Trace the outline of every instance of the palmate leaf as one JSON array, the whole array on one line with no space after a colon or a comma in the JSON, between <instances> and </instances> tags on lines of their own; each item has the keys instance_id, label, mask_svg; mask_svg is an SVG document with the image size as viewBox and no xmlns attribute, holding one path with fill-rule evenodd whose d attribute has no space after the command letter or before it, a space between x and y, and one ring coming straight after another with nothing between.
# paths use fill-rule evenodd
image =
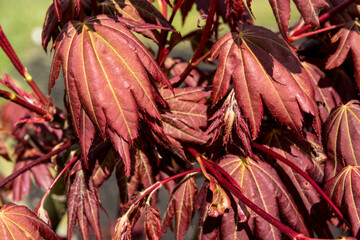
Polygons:
<instances>
[{"instance_id":1,"label":"palmate leaf","mask_svg":"<svg viewBox=\"0 0 360 240\"><path fill-rule=\"evenodd\" d=\"M262 140L263 138L263 144L268 146L272 150L292 162L319 184L323 184L324 174L324 169L326 157L323 153L321 145L316 141L316 136L306 133L307 138L311 143L296 136L289 130L272 128L270 131L263 131ZM320 201L320 197L316 189L306 180L299 174L286 164L278 160L274 166L277 170L288 190L292 195L300 211L306 222L308 229L313 229L317 235L323 238L327 238L331 237L330 230L325 222L327 216L322 211L327 207Z\"/></svg>"},{"instance_id":2,"label":"palmate leaf","mask_svg":"<svg viewBox=\"0 0 360 240\"><path fill-rule=\"evenodd\" d=\"M271 149L295 164L310 176L312 179L318 183L322 183L324 176L323 168L324 164L322 166L318 163L312 161L313 155L313 150L311 145L307 142L295 136L291 131L277 129L273 129L264 136L263 143L271 148ZM279 161L276 162L282 170L282 173L287 175L285 176L292 181L285 181L285 185L291 182L290 188L295 187L301 199L309 214L311 214L311 210L314 204L320 202L320 198L315 188L314 188L300 175L287 165Z\"/></svg>"},{"instance_id":3,"label":"palmate leaf","mask_svg":"<svg viewBox=\"0 0 360 240\"><path fill-rule=\"evenodd\" d=\"M261 161L255 161L250 158L244 158L233 155L228 155L219 161L219 165L232 176L242 189L245 196L261 208L272 216L280 220L280 214L282 220L298 231L305 235L309 235L303 219L296 206L291 196L274 169L269 165ZM236 234L241 234L238 236L243 236L241 232L244 230L251 240L251 235L255 235L260 239L281 239L281 232L271 224L267 222L258 215L250 211L250 219L244 224L248 227L239 227L235 233L233 233L233 239L239 239ZM236 221L229 215L230 220Z\"/></svg>"},{"instance_id":4,"label":"palmate leaf","mask_svg":"<svg viewBox=\"0 0 360 240\"><path fill-rule=\"evenodd\" d=\"M325 186L325 190L328 195L334 202L337 206L342 208L347 215L350 221L352 228L353 236L358 239L360 236L360 167L356 166L347 166L340 172L334 177L327 182Z\"/></svg>"},{"instance_id":5,"label":"palmate leaf","mask_svg":"<svg viewBox=\"0 0 360 240\"><path fill-rule=\"evenodd\" d=\"M69 108L75 130L80 139L86 134L86 140L81 141L84 153L88 151L89 143L93 136L92 123L104 138L107 133L125 162L126 175L130 173L128 146L138 135L138 119L144 112L154 118L159 119L160 115L155 102L154 89L149 80L148 72L158 81L165 84L169 83L166 77L149 52L145 47L128 29L122 22L121 18L113 18L103 15L95 17L86 18L84 22L70 21L63 29L57 40L51 71L49 83L49 92L59 75L60 65L62 65Z\"/></svg>"},{"instance_id":6,"label":"palmate leaf","mask_svg":"<svg viewBox=\"0 0 360 240\"><path fill-rule=\"evenodd\" d=\"M219 64L213 82L213 104L219 101L227 93L232 77L234 86L236 100L244 116L250 125L253 139L257 137L263 114L263 103L267 106L273 116L292 129L300 136L302 136L302 123L303 119L302 112L308 113L314 116L313 126L317 134L320 135L320 121L318 115L318 109L314 97L314 91L308 79L308 75L297 58L293 53L286 43L269 30L261 27L240 24L238 33L229 33L222 37L212 48L210 60L219 59Z\"/></svg>"},{"instance_id":7,"label":"palmate leaf","mask_svg":"<svg viewBox=\"0 0 360 240\"><path fill-rule=\"evenodd\" d=\"M304 19L305 23L314 25L319 26L319 22L318 17L320 10L329 6L325 0L293 0L297 7L300 13ZM271 6L279 28L281 34L287 39L287 33L289 28L290 12L290 0L269 0Z\"/></svg>"},{"instance_id":8,"label":"palmate leaf","mask_svg":"<svg viewBox=\"0 0 360 240\"><path fill-rule=\"evenodd\" d=\"M360 104L356 99L343 105L336 107L332 112L324 126L324 131L325 145L327 152L329 158L326 163L326 179L334 177L343 167L348 165L359 166L360 162L360 126L359 128L360 120Z\"/></svg>"},{"instance_id":9,"label":"palmate leaf","mask_svg":"<svg viewBox=\"0 0 360 240\"><path fill-rule=\"evenodd\" d=\"M44 239L48 240L57 239L56 235L49 226L34 214L34 213L24 206L19 206L12 203L9 203L0 207L0 235L2 239Z\"/></svg>"},{"instance_id":10,"label":"palmate leaf","mask_svg":"<svg viewBox=\"0 0 360 240\"><path fill-rule=\"evenodd\" d=\"M194 206L195 197L197 193L197 188L194 177L189 177L181 182L177 188L173 192L171 195L171 199L168 203L166 211L164 215L162 232L165 233L167 230L169 225L172 225L172 220L175 216L175 226L174 230L175 234L175 239L178 240L183 239L188 228L190 224L191 219Z\"/></svg>"}]
</instances>

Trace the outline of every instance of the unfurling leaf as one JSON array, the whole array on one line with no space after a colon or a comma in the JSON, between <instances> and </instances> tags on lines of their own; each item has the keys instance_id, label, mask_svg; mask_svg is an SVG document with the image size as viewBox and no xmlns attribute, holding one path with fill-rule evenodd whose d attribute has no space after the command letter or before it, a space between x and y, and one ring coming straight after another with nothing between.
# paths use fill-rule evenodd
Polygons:
<instances>
[{"instance_id":1,"label":"unfurling leaf","mask_svg":"<svg viewBox=\"0 0 360 240\"><path fill-rule=\"evenodd\" d=\"M194 206L194 202L197 191L197 188L194 177L189 177L181 182L171 195L171 198L168 204L163 221L162 226L162 231L163 233L167 232L168 226L172 224L172 220L175 216L175 229L174 227L175 235L175 239L178 240L183 239L190 224L192 213Z\"/></svg>"},{"instance_id":2,"label":"unfurling leaf","mask_svg":"<svg viewBox=\"0 0 360 240\"><path fill-rule=\"evenodd\" d=\"M319 22L318 17L320 10L329 6L325 0L310 0L306 1L298 0L293 0L302 16L307 24L311 24L319 27ZM290 0L269 0L271 6L278 24L280 32L286 39L287 37L287 33L289 28L290 12Z\"/></svg>"},{"instance_id":3,"label":"unfurling leaf","mask_svg":"<svg viewBox=\"0 0 360 240\"><path fill-rule=\"evenodd\" d=\"M261 208L272 216L278 219L282 219L299 232L309 235L306 225L291 196L274 169L269 165L261 161L255 161L250 158L244 158L233 155L228 155L220 160L219 165L232 176L241 188L245 196ZM258 215L250 211L250 217L246 225L249 228L238 228L236 234L242 234L241 231L246 231L246 234L256 235L259 239L281 239L281 232L271 224L267 222Z\"/></svg>"},{"instance_id":4,"label":"unfurling leaf","mask_svg":"<svg viewBox=\"0 0 360 240\"><path fill-rule=\"evenodd\" d=\"M347 166L340 172L334 177L327 182L325 186L325 190L328 195L334 202L338 207L343 209L351 223L353 235L358 238L360 235L359 233L360 227L360 167L356 166Z\"/></svg>"},{"instance_id":5,"label":"unfurling leaf","mask_svg":"<svg viewBox=\"0 0 360 240\"><path fill-rule=\"evenodd\" d=\"M209 216L215 218L224 214L226 209L230 209L231 207L231 201L229 197L222 187L218 184L212 181L210 181L209 189L212 191L212 202L210 203L209 210Z\"/></svg>"},{"instance_id":6,"label":"unfurling leaf","mask_svg":"<svg viewBox=\"0 0 360 240\"><path fill-rule=\"evenodd\" d=\"M222 37L212 48L210 60L219 59L219 64L213 82L213 105L224 97L228 90L231 77L233 80L235 96L240 109L251 128L252 136L253 140L257 137L263 114L263 102L275 118L292 129L300 136L302 136L302 123L303 119L302 112L308 113L314 116L313 126L316 132L320 137L320 121L318 115L318 109L314 97L314 91L309 81L308 76L298 59L284 41L282 40L271 31L261 27L241 24L238 33L229 33Z\"/></svg>"},{"instance_id":7,"label":"unfurling leaf","mask_svg":"<svg viewBox=\"0 0 360 240\"><path fill-rule=\"evenodd\" d=\"M88 239L88 227L91 227L97 240L102 239L101 235L101 231L99 219L98 206L100 205L99 198L97 190L94 186L93 180L88 175L84 170L78 169L76 172L69 176L67 185L68 189L67 189L68 221L68 238L70 240L75 228L76 222L78 222L79 228L83 239Z\"/></svg>"},{"instance_id":8,"label":"unfurling leaf","mask_svg":"<svg viewBox=\"0 0 360 240\"><path fill-rule=\"evenodd\" d=\"M161 220L159 211L155 208L147 204L145 206L145 218L144 223L145 235L147 240L153 240L160 239L161 233Z\"/></svg>"},{"instance_id":9,"label":"unfurling leaf","mask_svg":"<svg viewBox=\"0 0 360 240\"><path fill-rule=\"evenodd\" d=\"M332 112L324 126L325 147L326 147L329 158L326 163L326 178L328 179L334 177L343 167L348 165L359 166L360 162L360 126L359 128L360 120L360 105L358 101L354 100L343 105L336 107Z\"/></svg>"},{"instance_id":10,"label":"unfurling leaf","mask_svg":"<svg viewBox=\"0 0 360 240\"><path fill-rule=\"evenodd\" d=\"M129 144L138 136L138 121L140 116L145 113L154 118L159 119L160 115L155 103L154 88L149 80L148 73L152 75L155 80L169 85L168 80L150 53L145 47L128 29L120 18L113 18L103 15L87 18L83 22L70 21L63 29L58 38L50 75L49 86L50 91L59 75L60 65L62 65L69 108L74 127L79 137L83 136L81 133L90 128L89 121L81 117L83 110L96 128L105 139L105 134L110 134L110 138L122 157L125 164L126 175L130 175L130 168L127 153ZM79 124L82 118L86 124ZM91 131L89 138L93 138L93 131Z\"/></svg>"},{"instance_id":11,"label":"unfurling leaf","mask_svg":"<svg viewBox=\"0 0 360 240\"><path fill-rule=\"evenodd\" d=\"M207 134L211 132L213 133L213 137L211 143L212 144L218 137L222 135L222 144L225 145L231 140L233 140L232 135L234 131L233 130L235 127L235 131L243 146L244 146L245 154L250 156L254 153L252 153L250 140L251 136L249 128L244 119L241 113L236 100L234 91L231 91L221 107L214 114L208 121L213 121L206 131Z\"/></svg>"},{"instance_id":12,"label":"unfurling leaf","mask_svg":"<svg viewBox=\"0 0 360 240\"><path fill-rule=\"evenodd\" d=\"M0 207L0 235L2 239L41 239L48 240L57 239L56 235L49 226L34 214L34 213L24 206L20 206L10 203Z\"/></svg>"}]
</instances>

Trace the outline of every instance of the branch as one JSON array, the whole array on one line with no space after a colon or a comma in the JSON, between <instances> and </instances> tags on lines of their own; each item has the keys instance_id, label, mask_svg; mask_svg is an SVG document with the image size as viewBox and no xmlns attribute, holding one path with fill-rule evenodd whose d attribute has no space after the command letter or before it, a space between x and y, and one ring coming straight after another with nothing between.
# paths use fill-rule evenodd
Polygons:
<instances>
[{"instance_id":1,"label":"branch","mask_svg":"<svg viewBox=\"0 0 360 240\"><path fill-rule=\"evenodd\" d=\"M40 157L24 167L17 170L7 177L0 181L0 189L4 187L7 184L12 181L17 177L33 167L40 164L45 162L50 158L65 150L71 146L73 144L72 143L71 139L69 139L65 141L62 146L55 150Z\"/></svg>"},{"instance_id":2,"label":"branch","mask_svg":"<svg viewBox=\"0 0 360 240\"><path fill-rule=\"evenodd\" d=\"M217 0L211 0L210 5L209 11L207 19L201 39L199 45L197 49L186 68L182 74L181 74L179 82L180 83L185 80L188 74L192 71L194 67L193 62L196 62L202 54L203 50L204 49L209 36L212 28L214 16L216 11Z\"/></svg>"},{"instance_id":3,"label":"branch","mask_svg":"<svg viewBox=\"0 0 360 240\"><path fill-rule=\"evenodd\" d=\"M327 12L323 14L319 17L319 21L320 23L323 22L331 17L333 14L342 10L354 2L356 1L354 0L348 0L338 5L331 9ZM293 42L292 38L296 36L300 35L306 32L312 28L314 27L314 25L308 24L303 27L289 36L289 41Z\"/></svg>"},{"instance_id":4,"label":"branch","mask_svg":"<svg viewBox=\"0 0 360 240\"><path fill-rule=\"evenodd\" d=\"M21 62L18 57L7 38L0 25L0 45L1 47L9 58L10 60L18 71L24 78L39 98L42 103L46 106L50 103L48 101L39 89L36 84L33 80L31 76Z\"/></svg>"},{"instance_id":5,"label":"branch","mask_svg":"<svg viewBox=\"0 0 360 240\"><path fill-rule=\"evenodd\" d=\"M11 101L31 111L36 113L42 117L46 118L44 119L47 120L52 120L54 118L48 112L26 101L19 97L14 94L4 90L0 90L0 97Z\"/></svg>"},{"instance_id":6,"label":"branch","mask_svg":"<svg viewBox=\"0 0 360 240\"><path fill-rule=\"evenodd\" d=\"M290 167L308 181L318 192L325 200L331 207L336 213L343 222L350 228L351 228L351 226L344 218L341 212L332 201L326 194L315 182L312 178L293 163L279 154L275 152L270 149L263 146L252 141L251 146L263 152L268 154L274 158L284 163Z\"/></svg>"},{"instance_id":7,"label":"branch","mask_svg":"<svg viewBox=\"0 0 360 240\"><path fill-rule=\"evenodd\" d=\"M34 212L37 213L41 205L43 205L45 200L47 196L50 192L54 186L58 181L60 178L71 165L78 160L78 156L75 156L61 171L54 180L49 187L45 193L42 197L35 209Z\"/></svg>"},{"instance_id":8,"label":"branch","mask_svg":"<svg viewBox=\"0 0 360 240\"><path fill-rule=\"evenodd\" d=\"M227 172L221 168L218 164L214 163L210 164L210 161L197 152L196 149L188 148L189 152L196 158L200 158L200 159L208 171L214 176L218 183L228 190L233 194L241 201L256 213L260 216L283 232L292 239L301 240L306 239L304 235L299 233L295 231L278 220L263 210L243 195L241 190L236 182L228 173L226 177L221 173Z\"/></svg>"}]
</instances>

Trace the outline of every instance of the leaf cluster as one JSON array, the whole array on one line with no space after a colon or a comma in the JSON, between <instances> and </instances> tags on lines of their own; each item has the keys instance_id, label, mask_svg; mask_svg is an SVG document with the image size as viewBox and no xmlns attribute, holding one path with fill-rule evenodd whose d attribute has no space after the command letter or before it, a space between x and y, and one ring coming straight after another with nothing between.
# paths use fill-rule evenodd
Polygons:
<instances>
[{"instance_id":1,"label":"leaf cluster","mask_svg":"<svg viewBox=\"0 0 360 240\"><path fill-rule=\"evenodd\" d=\"M16 86L9 75L0 75L0 83L8 89L0 91L0 96L10 101L1 110L1 136L0 153L4 160L12 163L15 170L8 176L0 176L0 187L3 191L0 200L1 235L8 239L57 239L56 231L64 218L67 226L66 238L71 240L77 225L83 239L95 238L130 239L142 236L148 239L161 239L171 228L175 239L185 239L194 225L192 233L198 239L295 239L336 238L333 229L340 228L343 239L360 238L360 104L358 94L360 87L360 45L359 26L360 8L356 0L293 0L303 19L295 26L289 26L290 0L268 0L279 28L278 33L254 24L250 0L195 0L157 0L157 8L148 0L54 0L47 11L42 34L42 47L53 54L48 85L49 95L62 72L65 85L64 94L65 112L54 106L51 96L43 94L17 56L0 27L0 46L32 89L29 94ZM184 21L195 4L205 22L204 27L184 35L172 26L175 15L180 13ZM109 179L113 172L116 179L113 187L119 195L118 205L108 209L102 206L103 197L99 193L100 186ZM33 182L46 191L33 211L19 204L29 193ZM178 44L188 41L192 44L192 58L170 55ZM117 212L117 218L108 220L115 226L109 230L100 224L99 210ZM163 187L169 196L164 213L157 210L164 202L158 191ZM220 31L225 25L230 31L224 34ZM154 48L145 47L151 41Z\"/></svg>"}]
</instances>

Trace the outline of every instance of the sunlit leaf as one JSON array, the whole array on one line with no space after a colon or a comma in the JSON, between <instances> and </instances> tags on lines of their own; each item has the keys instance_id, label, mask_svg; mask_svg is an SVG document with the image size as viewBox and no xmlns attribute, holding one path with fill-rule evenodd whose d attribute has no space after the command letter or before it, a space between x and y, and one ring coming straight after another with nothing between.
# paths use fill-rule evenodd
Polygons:
<instances>
[{"instance_id":1,"label":"sunlit leaf","mask_svg":"<svg viewBox=\"0 0 360 240\"><path fill-rule=\"evenodd\" d=\"M156 81L168 84L168 80L150 53L145 47L127 28L120 18L113 18L103 15L87 18L84 22L70 21L64 28L58 38L53 60L49 83L49 92L59 75L60 65L62 65L69 108L75 130L79 136L84 130L84 126L80 123L82 108L93 124L100 132L103 137L110 133L110 137L123 159L127 175L130 170L126 154L128 146L138 135L138 119L144 113L156 118L161 118L156 105L154 95L154 89L148 77L148 71ZM79 58L82 64L79 66Z\"/></svg>"},{"instance_id":2,"label":"sunlit leaf","mask_svg":"<svg viewBox=\"0 0 360 240\"><path fill-rule=\"evenodd\" d=\"M57 237L50 227L34 214L34 213L24 206L19 206L12 203L9 203L4 206L0 207L0 235L2 239L42 239L46 240L57 239Z\"/></svg>"},{"instance_id":3,"label":"sunlit leaf","mask_svg":"<svg viewBox=\"0 0 360 240\"><path fill-rule=\"evenodd\" d=\"M301 137L303 121L302 111L314 116L313 127L319 136L321 127L314 95L314 91L310 83L306 72L297 58L285 42L269 30L260 27L243 24L245 25L239 25L239 32L228 33L219 40L212 48L210 60L219 59L219 64L213 82L213 104L217 102L224 97L228 90L231 77L233 80L236 100L244 116L250 125L253 139L257 137L263 114L263 103L269 109L272 115L282 123L288 126L292 129Z\"/></svg>"}]
</instances>

